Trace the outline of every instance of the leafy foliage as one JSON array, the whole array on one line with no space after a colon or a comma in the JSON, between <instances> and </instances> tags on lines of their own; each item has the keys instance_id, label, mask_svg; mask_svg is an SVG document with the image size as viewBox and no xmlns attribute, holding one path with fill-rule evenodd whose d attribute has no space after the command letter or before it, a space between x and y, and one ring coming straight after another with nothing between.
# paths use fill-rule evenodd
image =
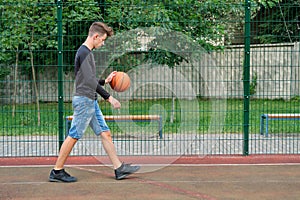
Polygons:
<instances>
[{"instance_id":1,"label":"leafy foliage","mask_svg":"<svg viewBox=\"0 0 300 200\"><path fill-rule=\"evenodd\" d=\"M224 45L224 37L227 37L231 33L234 26L230 26L230 22L226 23L226 19L230 19L236 15L241 15L243 8L240 3L233 5L234 1L230 1L226 2L219 0L195 1L197 0L179 0L171 2L167 1L157 2L150 1L126 0L119 2L110 0L106 1L108 5L105 11L107 15L106 18L113 26L117 33L140 27L160 27L180 32L192 38L205 48L209 50L222 48Z\"/></svg>"},{"instance_id":2,"label":"leafy foliage","mask_svg":"<svg viewBox=\"0 0 300 200\"><path fill-rule=\"evenodd\" d=\"M10 74L10 68L9 68L6 66L0 66L0 80L4 80L5 77Z\"/></svg>"},{"instance_id":3,"label":"leafy foliage","mask_svg":"<svg viewBox=\"0 0 300 200\"><path fill-rule=\"evenodd\" d=\"M19 55L21 65L23 65L23 70L30 74L31 72L30 60L28 59L30 51L36 54L40 49L49 50L56 47L55 26L56 22L54 18L55 9L54 4L50 4L46 1L43 2L39 1L24 0L20 1L5 0L1 6L2 16L1 24L0 28L1 32L1 46L5 56L0 59L7 64L15 64L15 56L17 52ZM39 66L43 63L51 63L51 56L49 56L49 52L39 52Z\"/></svg>"},{"instance_id":4,"label":"leafy foliage","mask_svg":"<svg viewBox=\"0 0 300 200\"><path fill-rule=\"evenodd\" d=\"M230 38L236 25L229 20L226 23L226 19L231 19L237 15L242 16L243 7L240 2L236 2L232 0L226 2L219 0L208 0L204 1L188 0L164 1L158 1L126 0L120 1L106 0L105 20L111 24L117 34L139 28L152 27L160 27L161 33L153 33L155 39L148 44L150 48L143 52L144 58L142 61L148 61L169 66L171 68L185 60L185 56L181 55L157 44L165 41L157 41L157 38L163 38L167 36L173 37L167 34L173 32L178 32L193 40L193 42L198 44L208 51L219 49L223 49L225 44L225 38ZM183 47L186 42L174 37L175 48L181 47L179 51L184 51ZM126 65L119 62L118 65Z\"/></svg>"},{"instance_id":5,"label":"leafy foliage","mask_svg":"<svg viewBox=\"0 0 300 200\"><path fill-rule=\"evenodd\" d=\"M65 69L63 70L69 71L73 71L73 64L76 51L78 48L84 41L87 35L89 27L93 21L104 21L102 14L100 10L100 5L96 1L92 0L84 0L76 1L72 0L64 3L63 8L63 17L62 15L63 21L63 48L68 51L64 51L64 63Z\"/></svg>"},{"instance_id":6,"label":"leafy foliage","mask_svg":"<svg viewBox=\"0 0 300 200\"><path fill-rule=\"evenodd\" d=\"M299 41L300 29L300 1L288 0L284 0L282 1L267 1L268 3L263 4L258 7L259 9L253 19L252 28L254 32L253 34L257 41L252 41L255 42L264 43L264 44L288 42L294 42Z\"/></svg>"},{"instance_id":7,"label":"leafy foliage","mask_svg":"<svg viewBox=\"0 0 300 200\"><path fill-rule=\"evenodd\" d=\"M188 62L185 58L172 52L161 49L150 49L148 54L145 55L145 60L148 61L153 61L161 65L166 65L172 68L176 65L178 65L185 60L186 61Z\"/></svg>"},{"instance_id":8,"label":"leafy foliage","mask_svg":"<svg viewBox=\"0 0 300 200\"><path fill-rule=\"evenodd\" d=\"M252 79L250 83L250 95L254 95L256 93L257 85L257 72L254 72L252 76Z\"/></svg>"},{"instance_id":9,"label":"leafy foliage","mask_svg":"<svg viewBox=\"0 0 300 200\"><path fill-rule=\"evenodd\" d=\"M69 0L63 2L63 30L64 62L65 70L72 70L76 50L86 37L88 28L93 21L103 21L112 26L116 34L142 27L160 27L168 30L177 31L191 38L201 46L209 51L221 49L233 39L236 31L242 32L244 20L244 0L206 0L202 1L192 0L159 1L127 0L117 1L111 0ZM57 44L56 3L43 0L3 0L0 5L1 15L0 27L1 33L1 40L0 45L2 52L0 56L0 61L6 65L14 65L16 53L19 54L20 65L24 66L23 70L31 74L28 56L29 51L34 51L36 67L46 65L56 65L56 52ZM253 21L263 19L266 23L254 24L252 29L257 28L258 32L256 37L260 42L269 43L288 41L295 41L299 34L299 1L287 0L253 0L251 4ZM149 55L156 56L164 49L152 49ZM277 20L278 16L282 16L282 20ZM166 56L162 51L162 58ZM283 25L285 20L287 26Z\"/></svg>"}]
</instances>

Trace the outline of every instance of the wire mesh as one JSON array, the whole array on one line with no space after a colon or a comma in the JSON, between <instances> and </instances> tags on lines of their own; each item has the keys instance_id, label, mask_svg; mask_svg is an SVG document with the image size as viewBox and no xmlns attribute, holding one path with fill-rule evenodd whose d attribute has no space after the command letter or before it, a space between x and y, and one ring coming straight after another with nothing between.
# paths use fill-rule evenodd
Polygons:
<instances>
[{"instance_id":1,"label":"wire mesh","mask_svg":"<svg viewBox=\"0 0 300 200\"><path fill-rule=\"evenodd\" d=\"M114 110L109 103L99 97L98 102L104 115L160 115L162 119L162 138L159 137L159 124L155 121L136 121L108 122L119 155L199 155L227 155L244 154L245 111L244 106L244 85L245 11L246 7L244 3L201 1L192 3L177 2L168 3L164 2L130 1L99 1L86 0L63 2L62 33L57 32L57 7L55 3L28 1L5 1L0 3L1 15L0 26L1 32L0 81L1 103L0 128L0 157L27 156L57 156L59 147L58 140L59 134L64 134L68 128L66 124L63 133L59 131L58 82L63 81L63 117L72 115L72 100L74 89L74 58L77 50L87 36L89 27L93 21L104 21L114 29L115 35L107 40L102 48L93 51L97 68L97 77L104 79L113 70L124 71L131 76L131 88L123 93L114 92L108 85L104 86L109 93L121 101L122 106L121 110ZM300 113L299 100L300 53L299 10L299 2L289 0L266 6L253 1L251 7L251 38L249 94L250 92L249 133L249 154L299 154L299 119L268 121L268 137L261 133L261 114L277 114ZM84 136L76 145L71 155L106 155L101 143L101 138L95 136L89 127ZM57 37L60 33L63 37L63 79L58 81L58 48Z\"/></svg>"},{"instance_id":2,"label":"wire mesh","mask_svg":"<svg viewBox=\"0 0 300 200\"><path fill-rule=\"evenodd\" d=\"M299 3L295 1L284 1L279 3L271 9L259 9L258 14L252 20L252 27L251 36L252 44L251 67L252 87L253 99L251 103L251 109L252 113L250 121L251 125L251 142L254 146L250 152L254 154L270 154L274 153L291 154L299 154L299 118L291 119L283 117L287 114L292 114L299 113L299 33ZM266 130L260 130L262 124L259 117L263 114L282 114L280 119L268 122L268 135L266 138Z\"/></svg>"}]
</instances>

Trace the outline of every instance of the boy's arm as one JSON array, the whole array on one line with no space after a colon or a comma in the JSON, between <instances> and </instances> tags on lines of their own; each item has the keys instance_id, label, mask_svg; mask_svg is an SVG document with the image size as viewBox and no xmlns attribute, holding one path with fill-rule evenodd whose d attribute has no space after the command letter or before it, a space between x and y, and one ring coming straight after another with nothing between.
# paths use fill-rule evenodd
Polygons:
<instances>
[{"instance_id":1,"label":"boy's arm","mask_svg":"<svg viewBox=\"0 0 300 200\"><path fill-rule=\"evenodd\" d=\"M109 94L104 88L102 88L103 85L107 83L111 82L112 78L114 77L116 72L115 71L113 72L104 80L99 80L98 83L97 88L96 90L98 94L99 94L112 105L115 109L119 109L121 106L120 102Z\"/></svg>"},{"instance_id":2,"label":"boy's arm","mask_svg":"<svg viewBox=\"0 0 300 200\"><path fill-rule=\"evenodd\" d=\"M104 86L106 82L104 81L106 80L102 79L98 81L98 85L99 84L102 86Z\"/></svg>"},{"instance_id":3,"label":"boy's arm","mask_svg":"<svg viewBox=\"0 0 300 200\"><path fill-rule=\"evenodd\" d=\"M98 94L111 104L114 108L115 109L119 109L121 106L120 102L109 94L99 83L96 90ZM105 80L104 81L105 83Z\"/></svg>"},{"instance_id":4,"label":"boy's arm","mask_svg":"<svg viewBox=\"0 0 300 200\"><path fill-rule=\"evenodd\" d=\"M99 80L98 83L96 90L96 91L100 96L106 100L109 100L107 99L111 96L110 95L104 88L101 87L103 86L107 83L111 82L111 81L115 75L116 73L116 71L114 71L104 80Z\"/></svg>"},{"instance_id":5,"label":"boy's arm","mask_svg":"<svg viewBox=\"0 0 300 200\"><path fill-rule=\"evenodd\" d=\"M110 97L110 94L99 84L98 83L96 90L96 91L100 96L106 100Z\"/></svg>"}]
</instances>

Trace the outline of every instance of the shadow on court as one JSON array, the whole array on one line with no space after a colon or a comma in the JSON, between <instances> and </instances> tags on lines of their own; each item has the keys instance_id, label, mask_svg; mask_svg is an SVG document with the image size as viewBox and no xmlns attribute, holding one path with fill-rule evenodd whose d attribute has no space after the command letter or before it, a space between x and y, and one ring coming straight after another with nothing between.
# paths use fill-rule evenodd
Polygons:
<instances>
[{"instance_id":1,"label":"shadow on court","mask_svg":"<svg viewBox=\"0 0 300 200\"><path fill-rule=\"evenodd\" d=\"M277 199L299 199L300 195L300 165L296 164L282 164L236 165L204 164L200 165L192 164L175 164L171 165L142 165L141 172L130 176L126 179L119 181L115 180L112 168L104 165L83 165L66 166L67 171L78 178L78 182L74 183L54 183L48 182L48 176L52 166L12 166L0 167L0 200L17 199L69 199L76 200L82 199L86 200L93 199L109 200L122 199L154 200L159 199L165 200L212 199L268 199L272 200Z\"/></svg>"}]
</instances>

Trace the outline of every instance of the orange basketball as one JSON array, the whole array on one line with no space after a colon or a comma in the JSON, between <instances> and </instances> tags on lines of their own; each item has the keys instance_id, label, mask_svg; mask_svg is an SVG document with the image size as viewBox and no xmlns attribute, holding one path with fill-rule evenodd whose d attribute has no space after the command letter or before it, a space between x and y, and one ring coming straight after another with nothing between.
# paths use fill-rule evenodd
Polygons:
<instances>
[{"instance_id":1,"label":"orange basketball","mask_svg":"<svg viewBox=\"0 0 300 200\"><path fill-rule=\"evenodd\" d=\"M127 90L130 86L130 77L124 72L116 72L116 74L113 78L110 83L111 88L116 91L119 92L123 92Z\"/></svg>"}]
</instances>

